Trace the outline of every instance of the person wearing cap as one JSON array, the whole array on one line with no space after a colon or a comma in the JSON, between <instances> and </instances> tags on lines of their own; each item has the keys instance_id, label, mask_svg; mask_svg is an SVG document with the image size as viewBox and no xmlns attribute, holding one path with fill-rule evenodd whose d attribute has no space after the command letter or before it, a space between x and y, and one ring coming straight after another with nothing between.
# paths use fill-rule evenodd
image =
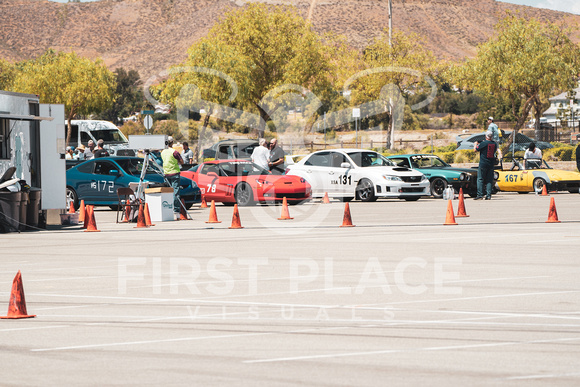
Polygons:
<instances>
[{"instance_id":1,"label":"person wearing cap","mask_svg":"<svg viewBox=\"0 0 580 387\"><path fill-rule=\"evenodd\" d=\"M87 160L86 157L85 150L85 146L82 144L80 144L77 148L78 152L77 156L78 160L83 160L81 161Z\"/></svg>"},{"instance_id":2,"label":"person wearing cap","mask_svg":"<svg viewBox=\"0 0 580 387\"><path fill-rule=\"evenodd\" d=\"M498 126L494 123L494 119L490 116L487 121L488 125L488 129L487 130L492 132L492 140L498 144L499 144L499 136L500 138L499 130Z\"/></svg>"},{"instance_id":3,"label":"person wearing cap","mask_svg":"<svg viewBox=\"0 0 580 387\"><path fill-rule=\"evenodd\" d=\"M173 139L170 135L166 142L167 148L161 152L161 156L163 163L163 167L164 175L167 181L173 189L174 196L173 209L176 214L180 213L181 202L179 193L180 181L180 165L183 165L183 160L179 152L173 148Z\"/></svg>"},{"instance_id":4,"label":"person wearing cap","mask_svg":"<svg viewBox=\"0 0 580 387\"><path fill-rule=\"evenodd\" d=\"M489 129L486 133L486 139L481 143L476 141L474 145L474 151L479 152L480 156L477 179L477 196L473 200L480 200L484 198L484 187L485 189L485 200L490 200L492 193L493 175L495 162L496 152L498 148L497 143L492 139L493 133Z\"/></svg>"}]
</instances>

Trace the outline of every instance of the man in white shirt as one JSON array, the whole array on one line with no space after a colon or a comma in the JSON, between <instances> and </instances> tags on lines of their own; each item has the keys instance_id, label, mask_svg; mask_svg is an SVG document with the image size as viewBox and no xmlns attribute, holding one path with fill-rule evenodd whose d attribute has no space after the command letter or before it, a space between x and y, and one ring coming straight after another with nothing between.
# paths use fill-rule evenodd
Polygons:
<instances>
[{"instance_id":1,"label":"man in white shirt","mask_svg":"<svg viewBox=\"0 0 580 387\"><path fill-rule=\"evenodd\" d=\"M525 169L531 169L538 168L541 166L542 156L542 151L534 145L536 144L532 142L529 147L525 152L524 157L524 163Z\"/></svg>"},{"instance_id":2,"label":"man in white shirt","mask_svg":"<svg viewBox=\"0 0 580 387\"><path fill-rule=\"evenodd\" d=\"M263 138L259 138L259 146L254 149L252 153L251 158L252 162L266 170L270 169L268 167L270 152L266 144L266 140Z\"/></svg>"}]
</instances>

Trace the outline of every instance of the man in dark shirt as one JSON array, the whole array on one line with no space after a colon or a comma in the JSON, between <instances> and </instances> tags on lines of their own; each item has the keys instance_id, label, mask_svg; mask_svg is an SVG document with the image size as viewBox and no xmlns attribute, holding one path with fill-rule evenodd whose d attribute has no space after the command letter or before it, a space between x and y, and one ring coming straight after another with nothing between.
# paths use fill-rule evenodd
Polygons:
<instances>
[{"instance_id":1,"label":"man in dark shirt","mask_svg":"<svg viewBox=\"0 0 580 387\"><path fill-rule=\"evenodd\" d=\"M491 131L487 131L485 140L481 143L475 142L473 150L480 153L480 157L477 180L477 195L475 200L483 199L484 195L484 184L486 193L485 198L487 200L491 200L494 167L495 163L495 156L497 149L497 143L492 140L493 133Z\"/></svg>"},{"instance_id":2,"label":"man in dark shirt","mask_svg":"<svg viewBox=\"0 0 580 387\"><path fill-rule=\"evenodd\" d=\"M273 138L270 142L270 160L268 165L270 170L273 174L280 175L284 174L285 170L285 164L284 166L285 158L285 153L277 144L277 139Z\"/></svg>"},{"instance_id":3,"label":"man in dark shirt","mask_svg":"<svg viewBox=\"0 0 580 387\"><path fill-rule=\"evenodd\" d=\"M580 172L580 143L576 148L575 152L576 158L576 162L578 171Z\"/></svg>"},{"instance_id":4,"label":"man in dark shirt","mask_svg":"<svg viewBox=\"0 0 580 387\"><path fill-rule=\"evenodd\" d=\"M108 151L103 148L104 144L104 140L100 139L97 142L97 148L98 148L94 153L94 158L106 157L110 156L108 152Z\"/></svg>"}]
</instances>

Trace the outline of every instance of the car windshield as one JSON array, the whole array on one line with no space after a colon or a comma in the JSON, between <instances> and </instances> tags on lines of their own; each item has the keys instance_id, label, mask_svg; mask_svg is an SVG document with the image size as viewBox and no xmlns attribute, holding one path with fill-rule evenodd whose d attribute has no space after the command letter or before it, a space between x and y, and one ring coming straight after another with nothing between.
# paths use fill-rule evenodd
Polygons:
<instances>
[{"instance_id":1,"label":"car windshield","mask_svg":"<svg viewBox=\"0 0 580 387\"><path fill-rule=\"evenodd\" d=\"M120 159L116 161L127 174L135 176L140 176L144 163L144 159L138 158L133 159ZM156 167L157 163L150 161L147 169L146 174L158 174L161 172Z\"/></svg>"},{"instance_id":2,"label":"car windshield","mask_svg":"<svg viewBox=\"0 0 580 387\"><path fill-rule=\"evenodd\" d=\"M354 161L357 166L362 167L389 166L394 166L394 163L378 153L369 151L358 151L356 152L348 152L349 157Z\"/></svg>"},{"instance_id":3,"label":"car windshield","mask_svg":"<svg viewBox=\"0 0 580 387\"><path fill-rule=\"evenodd\" d=\"M266 170L251 162L241 162L231 162L223 163L219 164L221 171L221 175L226 176L244 176L263 175L267 175L271 173L267 170Z\"/></svg>"},{"instance_id":4,"label":"car windshield","mask_svg":"<svg viewBox=\"0 0 580 387\"><path fill-rule=\"evenodd\" d=\"M411 163L413 168L419 168L440 167L445 167L450 165L447 164L436 155L428 156L423 155L419 156L411 156Z\"/></svg>"},{"instance_id":5,"label":"car windshield","mask_svg":"<svg viewBox=\"0 0 580 387\"><path fill-rule=\"evenodd\" d=\"M100 130L94 130L90 131L92 136L97 140L102 139L105 143L105 145L113 143L124 143L128 141L121 131L117 129L102 129Z\"/></svg>"}]
</instances>

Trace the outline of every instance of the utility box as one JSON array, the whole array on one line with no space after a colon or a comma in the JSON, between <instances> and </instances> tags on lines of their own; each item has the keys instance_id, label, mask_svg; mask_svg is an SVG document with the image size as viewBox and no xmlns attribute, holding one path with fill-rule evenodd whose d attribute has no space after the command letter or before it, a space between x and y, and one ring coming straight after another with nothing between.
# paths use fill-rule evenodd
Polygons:
<instances>
[{"instance_id":1,"label":"utility box","mask_svg":"<svg viewBox=\"0 0 580 387\"><path fill-rule=\"evenodd\" d=\"M173 188L169 187L157 187L155 188L148 188L144 190L145 196L145 200L148 205L151 221L154 222L174 221L173 196Z\"/></svg>"}]
</instances>

